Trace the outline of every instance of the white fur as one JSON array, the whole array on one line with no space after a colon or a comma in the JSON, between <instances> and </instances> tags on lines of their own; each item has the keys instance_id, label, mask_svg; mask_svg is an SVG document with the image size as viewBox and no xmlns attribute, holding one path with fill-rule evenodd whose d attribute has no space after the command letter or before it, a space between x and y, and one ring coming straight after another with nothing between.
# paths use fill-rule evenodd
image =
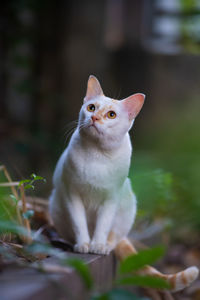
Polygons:
<instances>
[{"instance_id":1,"label":"white fur","mask_svg":"<svg viewBox=\"0 0 200 300\"><path fill-rule=\"evenodd\" d=\"M127 236L134 222L136 211L136 199L131 187L130 179L127 178L129 170L132 149L128 132L132 125L134 120L129 120L127 111L124 108L123 101L115 101L101 94L92 99L86 100L81 109L79 119L79 123L78 127L72 136L69 144L60 158L56 167L53 179L54 188L50 198L50 213L56 228L61 236L67 240L75 243L74 250L80 252L85 253L89 252L103 254L108 254L116 245L120 240ZM93 112L87 111L87 106L92 103L95 104L96 108L94 115L110 105L117 115L116 119L103 118L103 124L95 121L95 127L91 125L91 118ZM111 244L107 240L110 231L115 232L115 237Z\"/></svg>"}]
</instances>

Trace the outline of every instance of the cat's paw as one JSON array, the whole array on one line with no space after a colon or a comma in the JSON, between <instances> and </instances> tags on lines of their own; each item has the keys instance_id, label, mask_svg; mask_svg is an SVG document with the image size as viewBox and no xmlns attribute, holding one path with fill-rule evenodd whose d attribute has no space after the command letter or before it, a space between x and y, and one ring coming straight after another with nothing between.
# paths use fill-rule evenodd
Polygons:
<instances>
[{"instance_id":1,"label":"cat's paw","mask_svg":"<svg viewBox=\"0 0 200 300\"><path fill-rule=\"evenodd\" d=\"M109 246L109 245L101 243L91 242L89 249L89 252L95 254L97 254L108 255L112 249Z\"/></svg>"},{"instance_id":2,"label":"cat's paw","mask_svg":"<svg viewBox=\"0 0 200 300\"><path fill-rule=\"evenodd\" d=\"M75 252L84 253L88 253L89 251L89 243L79 243L81 244L78 243L74 245L74 250Z\"/></svg>"}]
</instances>

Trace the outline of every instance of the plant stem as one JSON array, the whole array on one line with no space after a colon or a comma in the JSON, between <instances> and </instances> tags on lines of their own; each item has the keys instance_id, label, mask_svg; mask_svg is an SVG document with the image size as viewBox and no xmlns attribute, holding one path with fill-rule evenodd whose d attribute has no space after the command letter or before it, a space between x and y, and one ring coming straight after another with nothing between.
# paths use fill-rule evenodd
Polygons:
<instances>
[{"instance_id":1,"label":"plant stem","mask_svg":"<svg viewBox=\"0 0 200 300\"><path fill-rule=\"evenodd\" d=\"M20 189L22 204L22 209L23 213L26 213L27 209L26 204L26 199L24 189L24 185L22 185L19 187ZM28 219L24 219L24 226L26 227L28 234L27 239L26 237L26 241L28 244L32 242L31 234L31 230L30 223Z\"/></svg>"}]
</instances>

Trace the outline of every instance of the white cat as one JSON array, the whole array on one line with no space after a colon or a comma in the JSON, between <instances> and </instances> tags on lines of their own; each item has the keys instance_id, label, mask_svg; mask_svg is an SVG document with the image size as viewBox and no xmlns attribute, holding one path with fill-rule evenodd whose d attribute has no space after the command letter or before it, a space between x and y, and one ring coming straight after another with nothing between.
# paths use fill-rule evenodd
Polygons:
<instances>
[{"instance_id":1,"label":"white cat","mask_svg":"<svg viewBox=\"0 0 200 300\"><path fill-rule=\"evenodd\" d=\"M145 97L144 94L138 93L120 101L109 98L104 95L101 87L98 81L94 76L90 76L88 81L87 92L80 113L78 127L72 136L68 146L60 158L57 164L53 179L54 188L50 198L50 213L56 228L60 235L65 239L74 243L74 250L78 252L85 253L109 254L114 248L120 258L122 258L136 251L127 239L127 235L132 227L136 213L136 198L132 190L130 181L128 178L132 149L129 134L131 128L136 117L143 105ZM172 276L174 283L173 290L181 289L193 281L197 277L198 272L197 268L193 267L174 275L164 275L151 267L147 267L145 273L156 274L167 279ZM181 280L182 273L187 280Z\"/></svg>"}]
</instances>

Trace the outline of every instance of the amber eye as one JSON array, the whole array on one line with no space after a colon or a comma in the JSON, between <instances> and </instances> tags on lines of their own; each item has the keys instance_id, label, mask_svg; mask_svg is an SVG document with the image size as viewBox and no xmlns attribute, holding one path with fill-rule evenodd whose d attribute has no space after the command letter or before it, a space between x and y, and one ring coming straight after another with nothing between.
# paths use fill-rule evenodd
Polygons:
<instances>
[{"instance_id":1,"label":"amber eye","mask_svg":"<svg viewBox=\"0 0 200 300\"><path fill-rule=\"evenodd\" d=\"M95 111L95 105L94 104L90 104L87 106L87 110L90 112L91 112Z\"/></svg>"},{"instance_id":2,"label":"amber eye","mask_svg":"<svg viewBox=\"0 0 200 300\"><path fill-rule=\"evenodd\" d=\"M114 111L110 111L107 113L107 117L111 119L117 118L116 117L116 113Z\"/></svg>"}]
</instances>

